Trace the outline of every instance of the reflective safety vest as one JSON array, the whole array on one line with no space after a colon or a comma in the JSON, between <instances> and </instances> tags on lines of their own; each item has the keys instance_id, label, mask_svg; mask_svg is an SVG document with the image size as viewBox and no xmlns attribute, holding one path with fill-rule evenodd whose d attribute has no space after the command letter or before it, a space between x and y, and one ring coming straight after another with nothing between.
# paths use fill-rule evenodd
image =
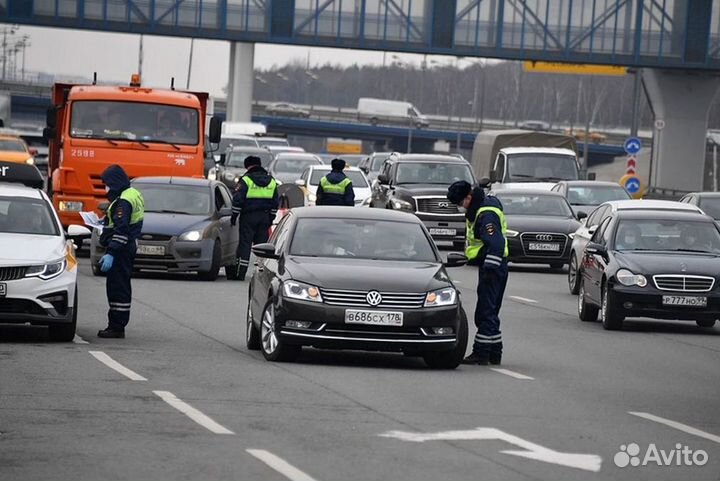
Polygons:
<instances>
[{"instance_id":1,"label":"reflective safety vest","mask_svg":"<svg viewBox=\"0 0 720 481\"><path fill-rule=\"evenodd\" d=\"M136 189L131 187L124 190L119 197L131 204L132 211L130 219L130 224L136 224L144 220L144 200L141 193ZM112 213L117 201L117 199L108 207L108 216L109 220L108 227L112 228L114 224L112 219L113 219Z\"/></svg>"},{"instance_id":2,"label":"reflective safety vest","mask_svg":"<svg viewBox=\"0 0 720 481\"><path fill-rule=\"evenodd\" d=\"M259 186L248 176L241 177L247 186L248 190L247 189L246 199L272 199L276 190L277 184L273 177L270 182L267 186Z\"/></svg>"},{"instance_id":3,"label":"reflective safety vest","mask_svg":"<svg viewBox=\"0 0 720 481\"><path fill-rule=\"evenodd\" d=\"M327 178L327 176L323 176L320 180L320 185L322 188L324 193L333 194L337 194L342 195L346 192L347 186L351 185L351 180L346 177L340 182L336 184L331 183Z\"/></svg>"},{"instance_id":4,"label":"reflective safety vest","mask_svg":"<svg viewBox=\"0 0 720 481\"><path fill-rule=\"evenodd\" d=\"M509 254L508 242L506 234L507 230L507 223L503 211L495 207L487 206L478 209L475 218L472 222L466 221L466 240L467 238L465 253L467 259L471 261L477 258L484 246L484 242L480 239L476 239L474 234L476 222L483 212L493 212L498 216L501 226L501 232L504 238L505 243L503 257L507 258Z\"/></svg>"}]
</instances>

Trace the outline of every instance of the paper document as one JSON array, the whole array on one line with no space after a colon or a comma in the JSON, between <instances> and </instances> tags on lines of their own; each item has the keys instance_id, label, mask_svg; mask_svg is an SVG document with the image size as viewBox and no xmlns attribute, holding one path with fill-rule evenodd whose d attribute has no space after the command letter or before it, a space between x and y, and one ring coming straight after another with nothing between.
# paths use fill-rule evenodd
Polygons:
<instances>
[{"instance_id":1,"label":"paper document","mask_svg":"<svg viewBox=\"0 0 720 481\"><path fill-rule=\"evenodd\" d=\"M97 229L101 234L104 226L102 222L94 211L88 212L80 212L80 215L87 226Z\"/></svg>"}]
</instances>

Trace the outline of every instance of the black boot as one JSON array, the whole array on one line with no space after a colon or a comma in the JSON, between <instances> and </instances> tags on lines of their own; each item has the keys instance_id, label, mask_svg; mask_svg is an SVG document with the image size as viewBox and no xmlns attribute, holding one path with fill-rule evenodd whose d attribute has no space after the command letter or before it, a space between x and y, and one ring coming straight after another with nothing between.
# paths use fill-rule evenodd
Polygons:
<instances>
[{"instance_id":1,"label":"black boot","mask_svg":"<svg viewBox=\"0 0 720 481\"><path fill-rule=\"evenodd\" d=\"M493 365L501 365L502 353L491 353L489 357L489 363Z\"/></svg>"},{"instance_id":2,"label":"black boot","mask_svg":"<svg viewBox=\"0 0 720 481\"><path fill-rule=\"evenodd\" d=\"M106 329L98 331L97 336L101 338L109 338L124 339L125 337L124 330L119 330L108 327Z\"/></svg>"},{"instance_id":3,"label":"black boot","mask_svg":"<svg viewBox=\"0 0 720 481\"><path fill-rule=\"evenodd\" d=\"M462 364L477 365L488 365L489 361L488 356L474 352L462 360Z\"/></svg>"}]
</instances>

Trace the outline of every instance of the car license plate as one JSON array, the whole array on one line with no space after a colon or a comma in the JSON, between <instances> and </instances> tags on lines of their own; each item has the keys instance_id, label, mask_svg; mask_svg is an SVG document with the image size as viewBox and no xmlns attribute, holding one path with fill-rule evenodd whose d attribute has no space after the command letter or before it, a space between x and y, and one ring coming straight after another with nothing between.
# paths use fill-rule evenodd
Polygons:
<instances>
[{"instance_id":1,"label":"car license plate","mask_svg":"<svg viewBox=\"0 0 720 481\"><path fill-rule=\"evenodd\" d=\"M662 301L663 305L679 306L696 307L707 307L707 297L693 296L677 296L663 295Z\"/></svg>"},{"instance_id":2,"label":"car license plate","mask_svg":"<svg viewBox=\"0 0 720 481\"><path fill-rule=\"evenodd\" d=\"M551 251L560 252L560 244L554 243L538 243L530 242L528 246L528 250L539 251Z\"/></svg>"},{"instance_id":3,"label":"car license plate","mask_svg":"<svg viewBox=\"0 0 720 481\"><path fill-rule=\"evenodd\" d=\"M137 253L143 255L157 256L161 256L165 255L165 246L139 245Z\"/></svg>"},{"instance_id":4,"label":"car license plate","mask_svg":"<svg viewBox=\"0 0 720 481\"><path fill-rule=\"evenodd\" d=\"M0 283L0 297L5 297L7 294L7 287L6 283Z\"/></svg>"},{"instance_id":5,"label":"car license plate","mask_svg":"<svg viewBox=\"0 0 720 481\"><path fill-rule=\"evenodd\" d=\"M345 310L345 323L352 324L363 324L387 326L403 326L403 312L381 311L355 310Z\"/></svg>"},{"instance_id":6,"label":"car license plate","mask_svg":"<svg viewBox=\"0 0 720 481\"><path fill-rule=\"evenodd\" d=\"M457 231L455 230L457 229L437 228L430 228L429 231L431 235L440 235L455 236Z\"/></svg>"}]
</instances>

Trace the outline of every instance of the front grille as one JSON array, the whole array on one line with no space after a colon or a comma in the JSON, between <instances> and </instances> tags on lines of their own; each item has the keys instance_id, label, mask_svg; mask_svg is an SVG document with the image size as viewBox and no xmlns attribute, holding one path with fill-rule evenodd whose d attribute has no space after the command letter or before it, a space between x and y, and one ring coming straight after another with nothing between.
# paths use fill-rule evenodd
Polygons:
<instances>
[{"instance_id":1,"label":"front grille","mask_svg":"<svg viewBox=\"0 0 720 481\"><path fill-rule=\"evenodd\" d=\"M694 292L708 292L713 288L716 278L704 276L684 275L654 275L653 280L657 289L669 291Z\"/></svg>"},{"instance_id":2,"label":"front grille","mask_svg":"<svg viewBox=\"0 0 720 481\"><path fill-rule=\"evenodd\" d=\"M568 238L567 235L558 233L541 233L533 232L531 233L523 233L520 237L524 253L528 256L537 257L541 257L556 258L563 257ZM546 243L559 244L560 246L558 251L529 250L529 243Z\"/></svg>"},{"instance_id":3,"label":"front grille","mask_svg":"<svg viewBox=\"0 0 720 481\"><path fill-rule=\"evenodd\" d=\"M143 233L140 237L141 242L142 241L167 241L171 240L172 236L168 235L156 234L149 234Z\"/></svg>"},{"instance_id":4,"label":"front grille","mask_svg":"<svg viewBox=\"0 0 720 481\"><path fill-rule=\"evenodd\" d=\"M27 314L44 315L47 313L39 305L32 301L25 299L0 298L0 313L7 314Z\"/></svg>"},{"instance_id":5,"label":"front grille","mask_svg":"<svg viewBox=\"0 0 720 481\"><path fill-rule=\"evenodd\" d=\"M412 293L380 292L382 300L378 306L372 306L368 303L366 297L369 291L334 290L336 289L320 289L323 300L326 304L332 305L363 308L392 309L418 309L423 307L426 297L426 293Z\"/></svg>"},{"instance_id":6,"label":"front grille","mask_svg":"<svg viewBox=\"0 0 720 481\"><path fill-rule=\"evenodd\" d=\"M0 267L0 281L9 281L21 279L25 276L26 268L27 267L22 266L18 267Z\"/></svg>"},{"instance_id":7,"label":"front grille","mask_svg":"<svg viewBox=\"0 0 720 481\"><path fill-rule=\"evenodd\" d=\"M417 212L421 213L441 215L458 215L459 213L457 206L444 197L438 196L436 197L416 197L414 198L417 204Z\"/></svg>"}]
</instances>

